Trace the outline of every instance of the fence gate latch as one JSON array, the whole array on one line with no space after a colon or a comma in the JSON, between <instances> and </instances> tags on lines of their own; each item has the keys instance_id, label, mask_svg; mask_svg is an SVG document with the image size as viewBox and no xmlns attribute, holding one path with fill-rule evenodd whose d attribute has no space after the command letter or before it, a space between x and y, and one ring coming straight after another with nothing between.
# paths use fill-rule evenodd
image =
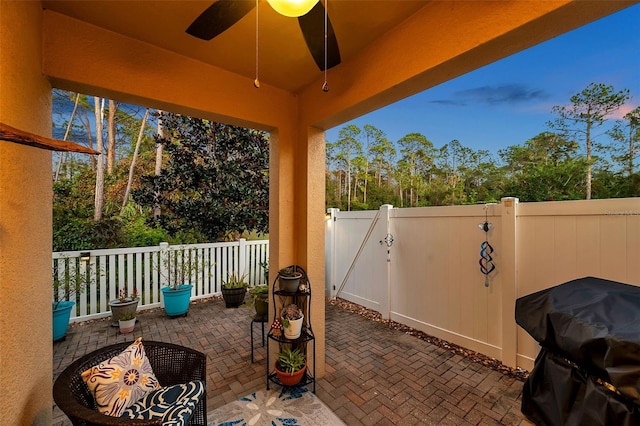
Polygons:
<instances>
[{"instance_id":1,"label":"fence gate latch","mask_svg":"<svg viewBox=\"0 0 640 426\"><path fill-rule=\"evenodd\" d=\"M379 241L380 245L384 243L387 247L387 262L390 262L390 249L394 242L394 238L392 234L388 233L387 233L384 238L384 239Z\"/></svg>"}]
</instances>

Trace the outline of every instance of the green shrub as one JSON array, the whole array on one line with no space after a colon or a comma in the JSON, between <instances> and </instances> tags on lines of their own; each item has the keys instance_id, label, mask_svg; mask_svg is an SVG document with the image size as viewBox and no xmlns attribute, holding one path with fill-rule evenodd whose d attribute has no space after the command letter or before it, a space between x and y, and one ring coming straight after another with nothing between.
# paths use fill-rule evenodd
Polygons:
<instances>
[{"instance_id":1,"label":"green shrub","mask_svg":"<svg viewBox=\"0 0 640 426\"><path fill-rule=\"evenodd\" d=\"M53 251L66 251L85 250L94 248L92 236L86 219L68 219L57 226L54 221L53 236Z\"/></svg>"}]
</instances>

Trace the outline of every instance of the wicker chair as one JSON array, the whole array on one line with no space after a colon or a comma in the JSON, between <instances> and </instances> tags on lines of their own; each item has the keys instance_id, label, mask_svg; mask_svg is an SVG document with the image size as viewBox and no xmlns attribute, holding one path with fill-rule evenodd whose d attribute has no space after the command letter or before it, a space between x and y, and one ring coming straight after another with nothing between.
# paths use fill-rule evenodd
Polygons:
<instances>
[{"instance_id":1,"label":"wicker chair","mask_svg":"<svg viewBox=\"0 0 640 426\"><path fill-rule=\"evenodd\" d=\"M122 352L131 342L113 344L85 355L71 363L68 367L64 369L55 382L53 388L53 395L55 403L69 418L74 425L155 425L162 424L161 420L131 420L105 415L97 411L94 399L87 386L81 377L81 373L91 367ZM144 348L155 375L162 386L168 386L196 380L206 381L206 355L192 349L170 343L151 341L143 341ZM190 425L206 425L206 392L189 421Z\"/></svg>"}]
</instances>

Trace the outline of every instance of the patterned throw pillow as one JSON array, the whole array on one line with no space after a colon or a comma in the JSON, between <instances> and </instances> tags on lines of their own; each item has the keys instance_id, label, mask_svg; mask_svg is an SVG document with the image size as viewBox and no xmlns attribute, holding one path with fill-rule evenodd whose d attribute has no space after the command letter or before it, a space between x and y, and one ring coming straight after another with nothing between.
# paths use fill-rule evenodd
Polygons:
<instances>
[{"instance_id":1,"label":"patterned throw pillow","mask_svg":"<svg viewBox=\"0 0 640 426\"><path fill-rule=\"evenodd\" d=\"M121 417L131 419L162 419L163 426L183 426L188 424L190 418L196 407L205 394L205 384L201 381L193 381L187 383L164 387L149 394L126 409L123 413Z\"/></svg>"},{"instance_id":2,"label":"patterned throw pillow","mask_svg":"<svg viewBox=\"0 0 640 426\"><path fill-rule=\"evenodd\" d=\"M153 390L161 388L153 372L140 338L135 341L120 354L110 359L106 360L82 373L82 378L85 382L94 396L98 409L101 413L113 416L120 416L124 410Z\"/></svg>"}]
</instances>

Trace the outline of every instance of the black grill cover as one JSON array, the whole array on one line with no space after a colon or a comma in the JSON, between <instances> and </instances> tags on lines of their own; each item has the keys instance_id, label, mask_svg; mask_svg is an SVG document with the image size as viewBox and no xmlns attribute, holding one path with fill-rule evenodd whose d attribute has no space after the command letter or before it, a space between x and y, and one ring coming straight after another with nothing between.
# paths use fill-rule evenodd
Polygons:
<instances>
[{"instance_id":1,"label":"black grill cover","mask_svg":"<svg viewBox=\"0 0 640 426\"><path fill-rule=\"evenodd\" d=\"M548 351L543 348L536 359L535 365L523 387L522 404L521 412L530 420L539 425L547 426L551 425L592 426L603 425L610 426L638 426L640 422L640 407L602 385L595 380L576 365L565 358Z\"/></svg>"},{"instance_id":2,"label":"black grill cover","mask_svg":"<svg viewBox=\"0 0 640 426\"><path fill-rule=\"evenodd\" d=\"M519 298L516 302L516 322L548 351L562 356L575 363L587 373L613 385L621 394L636 404L640 406L640 287L592 277L585 277Z\"/></svg>"}]
</instances>

